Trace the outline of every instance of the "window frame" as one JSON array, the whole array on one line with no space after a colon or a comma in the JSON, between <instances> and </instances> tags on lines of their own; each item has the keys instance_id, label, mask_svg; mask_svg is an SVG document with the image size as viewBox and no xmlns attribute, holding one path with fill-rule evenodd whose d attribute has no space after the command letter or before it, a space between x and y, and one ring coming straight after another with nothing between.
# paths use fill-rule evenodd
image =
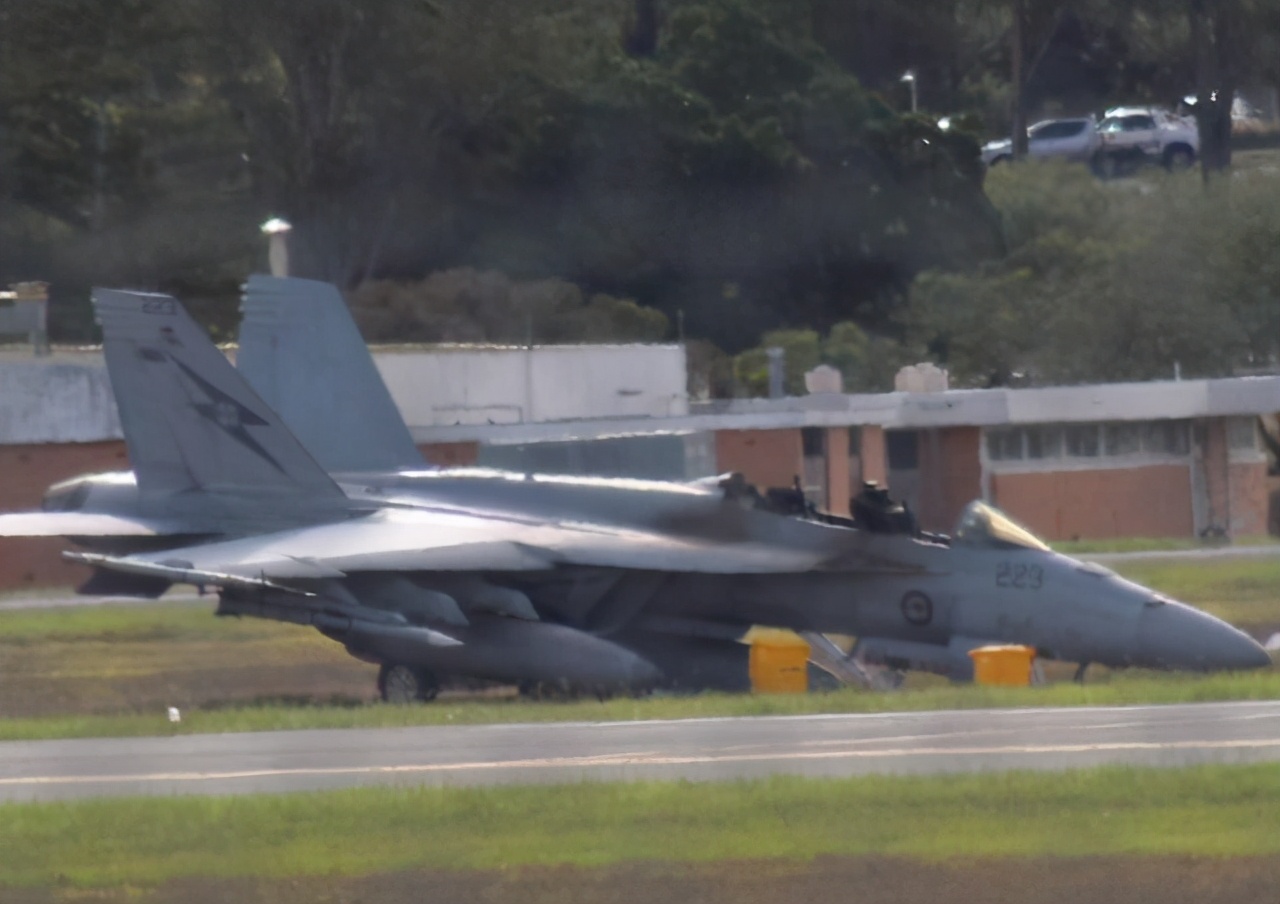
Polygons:
<instances>
[{"instance_id":1,"label":"window frame","mask_svg":"<svg viewBox=\"0 0 1280 904\"><path fill-rule=\"evenodd\" d=\"M1100 470L1168 464L1190 464L1192 459L1191 422L1187 418L1084 422L1039 422L1015 425L994 425L983 429L981 453L984 466L993 472L1048 472L1074 470Z\"/></svg>"}]
</instances>

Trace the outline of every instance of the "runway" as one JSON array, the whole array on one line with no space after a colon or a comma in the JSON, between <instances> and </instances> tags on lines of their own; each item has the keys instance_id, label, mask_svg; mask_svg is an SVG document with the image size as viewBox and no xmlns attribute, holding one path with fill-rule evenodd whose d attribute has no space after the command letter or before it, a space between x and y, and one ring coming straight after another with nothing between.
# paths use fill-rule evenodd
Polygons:
<instances>
[{"instance_id":1,"label":"runway","mask_svg":"<svg viewBox=\"0 0 1280 904\"><path fill-rule=\"evenodd\" d=\"M1208 763L1242 763L1280 760L1280 702L1218 704L707 719L643 722L534 724L363 730L294 731L153 738L18 742L0 743L0 801L54 800L110 796L284 792L375 785L470 785L655 779L700 781L746 779L778 774L826 777L1019 769L1054 770L1114 764L1172 767Z\"/></svg>"}]
</instances>

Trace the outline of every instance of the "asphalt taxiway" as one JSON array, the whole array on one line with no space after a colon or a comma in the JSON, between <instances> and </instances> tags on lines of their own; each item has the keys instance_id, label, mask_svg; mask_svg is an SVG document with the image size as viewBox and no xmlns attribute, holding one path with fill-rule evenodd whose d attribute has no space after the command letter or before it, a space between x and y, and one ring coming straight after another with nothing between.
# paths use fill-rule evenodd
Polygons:
<instances>
[{"instance_id":1,"label":"asphalt taxiway","mask_svg":"<svg viewBox=\"0 0 1280 904\"><path fill-rule=\"evenodd\" d=\"M47 800L129 795L224 794L302 791L373 785L467 785L655 779L732 780L779 774L832 777L877 773L929 773L1016 769L1055 770L1113 764L1173 767L1209 763L1280 761L1280 701L1158 706L996 710L601 723L565 723L280 732L0 743L0 801Z\"/></svg>"}]
</instances>

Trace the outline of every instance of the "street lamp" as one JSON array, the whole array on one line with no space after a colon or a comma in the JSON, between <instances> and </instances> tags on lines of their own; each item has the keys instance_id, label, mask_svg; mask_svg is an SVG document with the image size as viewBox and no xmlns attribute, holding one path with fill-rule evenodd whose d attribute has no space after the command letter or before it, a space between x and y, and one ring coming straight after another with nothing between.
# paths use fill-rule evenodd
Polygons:
<instances>
[{"instance_id":1,"label":"street lamp","mask_svg":"<svg viewBox=\"0 0 1280 904\"><path fill-rule=\"evenodd\" d=\"M917 79L914 70L909 70L901 76L900 81L908 84L910 89L911 107L912 114L918 112L917 87Z\"/></svg>"},{"instance_id":2,"label":"street lamp","mask_svg":"<svg viewBox=\"0 0 1280 904\"><path fill-rule=\"evenodd\" d=\"M271 274L278 277L287 277L289 269L287 237L292 228L288 222L279 217L273 218L262 224L260 228L263 233L268 236L269 248L269 262Z\"/></svg>"}]
</instances>

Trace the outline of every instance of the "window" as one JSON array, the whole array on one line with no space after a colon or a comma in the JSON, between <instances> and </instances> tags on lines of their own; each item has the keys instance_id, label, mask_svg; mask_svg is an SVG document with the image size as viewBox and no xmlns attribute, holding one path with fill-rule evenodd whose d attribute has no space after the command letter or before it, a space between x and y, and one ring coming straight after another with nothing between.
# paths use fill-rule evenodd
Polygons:
<instances>
[{"instance_id":1,"label":"window","mask_svg":"<svg viewBox=\"0 0 1280 904\"><path fill-rule=\"evenodd\" d=\"M1136 114L1118 117L1109 117L1103 120L1099 127L1099 131L1112 133L1119 132L1130 132L1156 129L1156 125L1153 117L1143 114Z\"/></svg>"},{"instance_id":2,"label":"window","mask_svg":"<svg viewBox=\"0 0 1280 904\"><path fill-rule=\"evenodd\" d=\"M1189 447L1188 423L1184 421L1153 421L1141 424L1142 436L1142 448L1145 453L1159 455L1187 455Z\"/></svg>"},{"instance_id":3,"label":"window","mask_svg":"<svg viewBox=\"0 0 1280 904\"><path fill-rule=\"evenodd\" d=\"M1037 124L1028 130L1028 136L1033 140L1059 139L1073 137L1083 132L1087 124L1086 120L1070 120L1068 121L1051 121Z\"/></svg>"},{"instance_id":4,"label":"window","mask_svg":"<svg viewBox=\"0 0 1280 904\"><path fill-rule=\"evenodd\" d=\"M1106 449L1106 454L1110 456L1131 455L1140 453L1142 449L1142 425L1130 422L1128 423L1109 423L1104 426Z\"/></svg>"},{"instance_id":5,"label":"window","mask_svg":"<svg viewBox=\"0 0 1280 904\"><path fill-rule=\"evenodd\" d=\"M1023 456L1022 435L1023 431L1019 428L1007 428L987 431L987 456L994 461L1021 460Z\"/></svg>"},{"instance_id":6,"label":"window","mask_svg":"<svg viewBox=\"0 0 1280 904\"><path fill-rule=\"evenodd\" d=\"M1054 425L1041 425L1026 428L1024 432L1026 437L1026 458L1031 459L1049 459L1058 458L1062 456L1063 435L1062 428Z\"/></svg>"},{"instance_id":7,"label":"window","mask_svg":"<svg viewBox=\"0 0 1280 904\"><path fill-rule=\"evenodd\" d=\"M886 438L888 465L890 470L916 470L918 466L918 434L914 431L897 430L886 432Z\"/></svg>"},{"instance_id":8,"label":"window","mask_svg":"<svg viewBox=\"0 0 1280 904\"><path fill-rule=\"evenodd\" d=\"M1100 426L1096 424L1069 425L1064 429L1065 443L1067 455L1074 457L1096 457L1100 454L1099 441Z\"/></svg>"},{"instance_id":9,"label":"window","mask_svg":"<svg viewBox=\"0 0 1280 904\"><path fill-rule=\"evenodd\" d=\"M1232 451L1253 451L1257 449L1257 429L1255 419L1251 417L1231 417L1226 420L1226 432L1228 448Z\"/></svg>"},{"instance_id":10,"label":"window","mask_svg":"<svg viewBox=\"0 0 1280 904\"><path fill-rule=\"evenodd\" d=\"M801 432L803 451L803 456L807 458L814 457L821 457L825 455L825 428L806 427Z\"/></svg>"},{"instance_id":11,"label":"window","mask_svg":"<svg viewBox=\"0 0 1280 904\"><path fill-rule=\"evenodd\" d=\"M1163 458L1187 456L1190 446L1189 421L1121 421L1102 423L1062 424L1038 424L1021 427L988 428L984 433L987 459L992 462L1048 462L1064 458L1099 460L1097 466L1105 466L1103 459L1141 456ZM1234 428L1240 443L1249 443L1251 421L1237 418L1241 423ZM1249 444L1232 448L1251 449Z\"/></svg>"}]
</instances>

